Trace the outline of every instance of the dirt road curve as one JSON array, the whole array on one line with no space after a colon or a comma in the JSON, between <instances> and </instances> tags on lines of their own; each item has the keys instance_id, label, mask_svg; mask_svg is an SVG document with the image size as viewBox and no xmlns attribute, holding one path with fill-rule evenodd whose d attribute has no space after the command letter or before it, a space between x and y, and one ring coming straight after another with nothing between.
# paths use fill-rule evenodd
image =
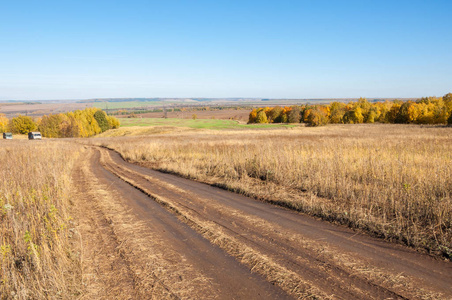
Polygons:
<instances>
[{"instance_id":1,"label":"dirt road curve","mask_svg":"<svg viewBox=\"0 0 452 300\"><path fill-rule=\"evenodd\" d=\"M93 286L90 296L102 294L95 285L117 287L118 278L110 278L106 269L115 267L121 279L122 288L111 289L115 295L150 298L159 298L159 294L169 298L240 299L328 298L335 299L452 299L452 264L417 253L405 247L384 242L298 213L274 206L203 184L155 171L125 162L116 152L100 148L88 148L89 164L80 167L78 176L79 190L92 190L83 197L91 197L92 213L102 215L105 220L107 236L114 240L115 247L104 238L103 255L94 250L103 243L95 241L97 227L93 225L94 215L81 230L82 234L91 230L92 237L85 255L88 261L100 260L99 255L107 256L107 267L87 268L86 273L98 275L86 278L87 286Z\"/></svg>"}]
</instances>

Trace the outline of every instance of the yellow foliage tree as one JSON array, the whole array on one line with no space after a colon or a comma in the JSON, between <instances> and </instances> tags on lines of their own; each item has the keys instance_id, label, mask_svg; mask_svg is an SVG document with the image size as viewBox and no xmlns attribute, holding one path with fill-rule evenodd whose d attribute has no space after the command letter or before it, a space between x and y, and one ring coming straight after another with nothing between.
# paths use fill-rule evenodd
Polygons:
<instances>
[{"instance_id":1,"label":"yellow foliage tree","mask_svg":"<svg viewBox=\"0 0 452 300\"><path fill-rule=\"evenodd\" d=\"M107 120L110 126L110 128L114 129L119 128L120 124L119 120L116 118L111 116L107 116Z\"/></svg>"},{"instance_id":2,"label":"yellow foliage tree","mask_svg":"<svg viewBox=\"0 0 452 300\"><path fill-rule=\"evenodd\" d=\"M249 115L249 119L248 123L256 123L257 111L257 109L253 109L250 113Z\"/></svg>"},{"instance_id":3,"label":"yellow foliage tree","mask_svg":"<svg viewBox=\"0 0 452 300\"><path fill-rule=\"evenodd\" d=\"M11 120L10 124L10 128L13 133L25 134L31 131L33 131L37 130L37 125L33 120L31 117L27 116L19 115Z\"/></svg>"},{"instance_id":4,"label":"yellow foliage tree","mask_svg":"<svg viewBox=\"0 0 452 300\"><path fill-rule=\"evenodd\" d=\"M7 132L8 128L8 124L9 122L5 115L4 114L0 114L0 131L1 133L6 132Z\"/></svg>"},{"instance_id":5,"label":"yellow foliage tree","mask_svg":"<svg viewBox=\"0 0 452 300\"><path fill-rule=\"evenodd\" d=\"M255 123L267 123L268 121L267 116L265 110L266 109L259 109L257 113L256 119Z\"/></svg>"}]
</instances>

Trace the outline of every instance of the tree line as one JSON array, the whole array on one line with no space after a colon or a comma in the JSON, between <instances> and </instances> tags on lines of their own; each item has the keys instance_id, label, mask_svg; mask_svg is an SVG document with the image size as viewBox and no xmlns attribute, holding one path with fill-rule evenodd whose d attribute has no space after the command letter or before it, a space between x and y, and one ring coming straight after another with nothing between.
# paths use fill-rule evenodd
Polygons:
<instances>
[{"instance_id":1,"label":"tree line","mask_svg":"<svg viewBox=\"0 0 452 300\"><path fill-rule=\"evenodd\" d=\"M45 115L37 119L27 116L20 115L9 120L4 114L0 114L0 132L11 132L15 134L25 134L31 131L40 131L42 136L50 138L77 137L89 137L103 132L109 129L118 128L120 124L118 119L108 115L103 111L97 108L87 108L83 110L78 110L71 112Z\"/></svg>"},{"instance_id":2,"label":"tree line","mask_svg":"<svg viewBox=\"0 0 452 300\"><path fill-rule=\"evenodd\" d=\"M452 93L448 93L442 97L427 97L421 98L415 101L403 101L399 100L379 102L369 102L364 97L355 102L344 103L340 102L333 102L327 105L323 104L316 104L312 105L308 104L299 106L283 107L278 106L253 109L249 116L249 123L305 123L311 126L321 126L330 123L336 124L341 123L347 124L368 123L380 122L381 123L424 124L452 124Z\"/></svg>"}]
</instances>

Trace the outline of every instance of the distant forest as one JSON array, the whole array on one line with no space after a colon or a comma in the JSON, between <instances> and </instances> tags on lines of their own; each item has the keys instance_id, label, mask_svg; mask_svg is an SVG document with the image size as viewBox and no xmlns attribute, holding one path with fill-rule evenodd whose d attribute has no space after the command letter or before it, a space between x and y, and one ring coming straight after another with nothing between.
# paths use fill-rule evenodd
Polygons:
<instances>
[{"instance_id":1,"label":"distant forest","mask_svg":"<svg viewBox=\"0 0 452 300\"><path fill-rule=\"evenodd\" d=\"M311 126L320 126L328 124L343 124L376 123L425 124L452 124L452 93L448 93L442 97L427 97L421 98L415 101L404 101L398 100L379 102L369 102L365 98L361 98L356 102L343 103L341 102L333 102L327 105L321 104L284 107L278 106L253 109L249 116L249 123L305 123Z\"/></svg>"}]
</instances>

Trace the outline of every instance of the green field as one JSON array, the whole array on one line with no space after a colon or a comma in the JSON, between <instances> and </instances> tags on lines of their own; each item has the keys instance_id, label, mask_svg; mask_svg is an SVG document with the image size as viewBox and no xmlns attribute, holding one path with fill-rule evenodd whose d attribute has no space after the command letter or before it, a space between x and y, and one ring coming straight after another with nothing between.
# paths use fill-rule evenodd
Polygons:
<instances>
[{"instance_id":1,"label":"green field","mask_svg":"<svg viewBox=\"0 0 452 300\"><path fill-rule=\"evenodd\" d=\"M297 125L275 124L240 124L239 122L232 120L199 119L195 120L191 119L186 119L170 118L166 119L162 118L120 118L121 127L144 126L163 126L186 127L193 128L216 129L221 129L258 128L293 127Z\"/></svg>"}]
</instances>

